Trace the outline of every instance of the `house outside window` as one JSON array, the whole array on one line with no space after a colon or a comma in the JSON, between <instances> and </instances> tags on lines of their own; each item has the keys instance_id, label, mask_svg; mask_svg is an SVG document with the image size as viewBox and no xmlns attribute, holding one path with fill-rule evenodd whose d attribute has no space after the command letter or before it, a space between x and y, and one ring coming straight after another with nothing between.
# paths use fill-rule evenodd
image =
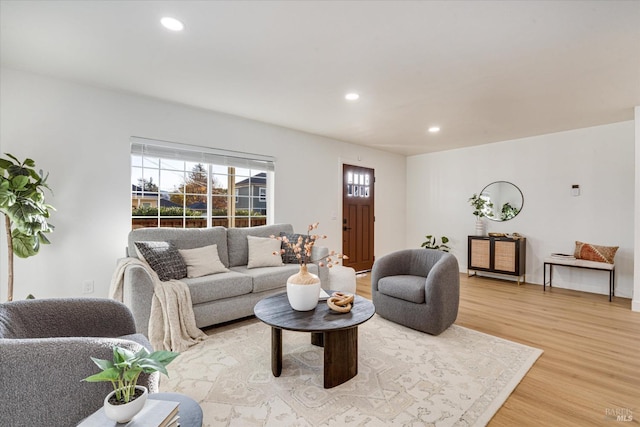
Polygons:
<instances>
[{"instance_id":1,"label":"house outside window","mask_svg":"<svg viewBox=\"0 0 640 427\"><path fill-rule=\"evenodd\" d=\"M266 205L266 172L261 172L250 176L243 180L236 183L237 202L236 207L239 210L250 210L266 216L267 203ZM259 196L264 192L265 197Z\"/></svg>"},{"instance_id":2,"label":"house outside window","mask_svg":"<svg viewBox=\"0 0 640 427\"><path fill-rule=\"evenodd\" d=\"M247 157L239 157L239 153L190 146L186 151L184 145L132 138L131 171L132 205L132 228L151 227L201 228L214 226L237 227L250 227L268 224L268 186L273 173L273 161L260 156L246 154Z\"/></svg>"}]
</instances>

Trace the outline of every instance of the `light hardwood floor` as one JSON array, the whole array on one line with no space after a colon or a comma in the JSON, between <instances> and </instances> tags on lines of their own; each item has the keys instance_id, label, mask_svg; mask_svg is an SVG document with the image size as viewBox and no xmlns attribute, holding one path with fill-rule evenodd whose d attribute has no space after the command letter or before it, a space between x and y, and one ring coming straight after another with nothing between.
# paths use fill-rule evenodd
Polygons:
<instances>
[{"instance_id":1,"label":"light hardwood floor","mask_svg":"<svg viewBox=\"0 0 640 427\"><path fill-rule=\"evenodd\" d=\"M545 350L542 355L490 422L489 426L609 426L640 425L640 313L631 311L631 299L616 298L610 303L607 296L554 288L543 293L541 285L524 284L518 287L515 282L479 277L469 277L461 273L460 310L455 324ZM357 278L357 294L371 299L370 273ZM616 421L617 414L632 418L631 422Z\"/></svg>"}]
</instances>

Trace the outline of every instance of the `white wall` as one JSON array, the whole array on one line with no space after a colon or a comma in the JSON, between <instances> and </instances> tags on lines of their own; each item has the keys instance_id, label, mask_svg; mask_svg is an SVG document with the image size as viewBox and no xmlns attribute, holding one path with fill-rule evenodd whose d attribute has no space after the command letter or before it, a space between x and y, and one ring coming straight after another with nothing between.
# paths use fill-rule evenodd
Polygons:
<instances>
[{"instance_id":1,"label":"white wall","mask_svg":"<svg viewBox=\"0 0 640 427\"><path fill-rule=\"evenodd\" d=\"M2 68L0 72L0 151L15 154L18 158L33 157L37 166L51 173L49 183L55 194L46 200L57 208L51 219L57 230L50 236L53 245L43 247L36 257L16 260L14 298L20 299L31 293L38 297L89 296L105 297L117 258L123 256L130 225L130 136L137 136L273 156L276 160L275 201L275 222L292 222L296 230L305 231L308 224L319 220L321 232L330 236L325 243L332 249L341 250L341 162L365 165L376 169L376 255L403 248L405 231L405 160L402 156L236 117L73 83L10 69ZM0 248L0 300L6 300L6 251L4 234ZM81 287L84 280L95 280L95 293L82 295Z\"/></svg>"},{"instance_id":2,"label":"white wall","mask_svg":"<svg viewBox=\"0 0 640 427\"><path fill-rule=\"evenodd\" d=\"M51 219L57 230L49 236L54 244L44 247L37 257L16 260L15 299L33 293L38 297L69 296L105 296L116 259L122 256L129 227L129 139L131 135L276 156L275 222L292 222L297 230L304 230L308 222L321 221L321 231L329 235L327 246L340 248L341 162L376 168L376 256L406 247L419 247L426 234L447 235L451 240L462 271L466 271L466 235L474 233L474 218L466 199L490 182L503 179L517 184L526 196L523 212L512 221L501 223L489 222L489 231L519 232L528 237L527 282L542 283L542 258L552 251L572 252L574 240L621 246L617 256L616 295L633 296L634 247L640 251L640 228L634 215L640 208L640 170L634 178L634 162L640 164L640 108L636 108L636 121L603 126L412 157L405 157L347 143L235 117L3 68L0 72L0 151L35 159L38 167L50 172L50 183L55 193L47 200L57 208ZM555 286L607 293L605 273L558 270L554 277ZM0 245L0 300L6 300L6 248L3 234ZM95 293L81 294L81 285L84 280L95 280ZM635 280L634 309L640 310L640 279ZM570 184L581 184L582 196L570 197Z\"/></svg>"},{"instance_id":3,"label":"white wall","mask_svg":"<svg viewBox=\"0 0 640 427\"><path fill-rule=\"evenodd\" d=\"M634 121L563 132L481 146L409 157L407 161L407 246L418 247L426 234L445 235L452 239L453 252L458 259L461 271L467 271L467 236L475 232L475 218L467 201L472 194L480 192L486 184L499 180L510 181L518 186L524 194L524 206L520 214L512 220L500 223L487 221L489 231L510 233L517 232L527 237L526 282L543 284L543 258L553 252L573 253L575 239L601 245L620 246L616 258L616 295L631 297L633 292L634 248L634 186ZM554 286L608 294L608 274L603 272L572 269L554 269ZM571 184L580 184L581 196L571 197Z\"/></svg>"}]
</instances>

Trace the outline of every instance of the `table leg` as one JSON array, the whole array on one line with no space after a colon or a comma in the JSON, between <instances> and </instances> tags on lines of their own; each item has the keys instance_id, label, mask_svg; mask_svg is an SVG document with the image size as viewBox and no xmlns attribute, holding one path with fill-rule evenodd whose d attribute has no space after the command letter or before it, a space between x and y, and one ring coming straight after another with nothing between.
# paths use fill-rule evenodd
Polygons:
<instances>
[{"instance_id":1,"label":"table leg","mask_svg":"<svg viewBox=\"0 0 640 427\"><path fill-rule=\"evenodd\" d=\"M357 374L358 366L358 353L357 349L358 331L357 327L334 331L324 332L324 388L331 388L341 384L352 378Z\"/></svg>"},{"instance_id":2,"label":"table leg","mask_svg":"<svg viewBox=\"0 0 640 427\"><path fill-rule=\"evenodd\" d=\"M271 362L272 372L275 377L280 377L282 370L282 330L278 328L272 327L272 347Z\"/></svg>"},{"instance_id":3,"label":"table leg","mask_svg":"<svg viewBox=\"0 0 640 427\"><path fill-rule=\"evenodd\" d=\"M612 296L614 296L615 288L614 290L615 282L615 270L611 270L610 273L609 283L610 283L609 302L613 301L612 300Z\"/></svg>"},{"instance_id":4,"label":"table leg","mask_svg":"<svg viewBox=\"0 0 640 427\"><path fill-rule=\"evenodd\" d=\"M316 333L317 332L313 332L312 334L311 332L311 344L316 346L323 347L324 347L324 333L320 332Z\"/></svg>"}]
</instances>

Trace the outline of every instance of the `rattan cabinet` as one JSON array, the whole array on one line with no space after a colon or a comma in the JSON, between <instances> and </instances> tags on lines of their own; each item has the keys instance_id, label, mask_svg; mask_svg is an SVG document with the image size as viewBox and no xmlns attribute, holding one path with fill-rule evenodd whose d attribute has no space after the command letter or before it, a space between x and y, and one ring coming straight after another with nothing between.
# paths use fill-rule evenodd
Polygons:
<instances>
[{"instance_id":1,"label":"rattan cabinet","mask_svg":"<svg viewBox=\"0 0 640 427\"><path fill-rule=\"evenodd\" d=\"M526 238L515 239L504 237L468 236L468 276L473 271L475 275L479 272L486 272L516 276L518 285L525 280L526 270Z\"/></svg>"}]
</instances>

